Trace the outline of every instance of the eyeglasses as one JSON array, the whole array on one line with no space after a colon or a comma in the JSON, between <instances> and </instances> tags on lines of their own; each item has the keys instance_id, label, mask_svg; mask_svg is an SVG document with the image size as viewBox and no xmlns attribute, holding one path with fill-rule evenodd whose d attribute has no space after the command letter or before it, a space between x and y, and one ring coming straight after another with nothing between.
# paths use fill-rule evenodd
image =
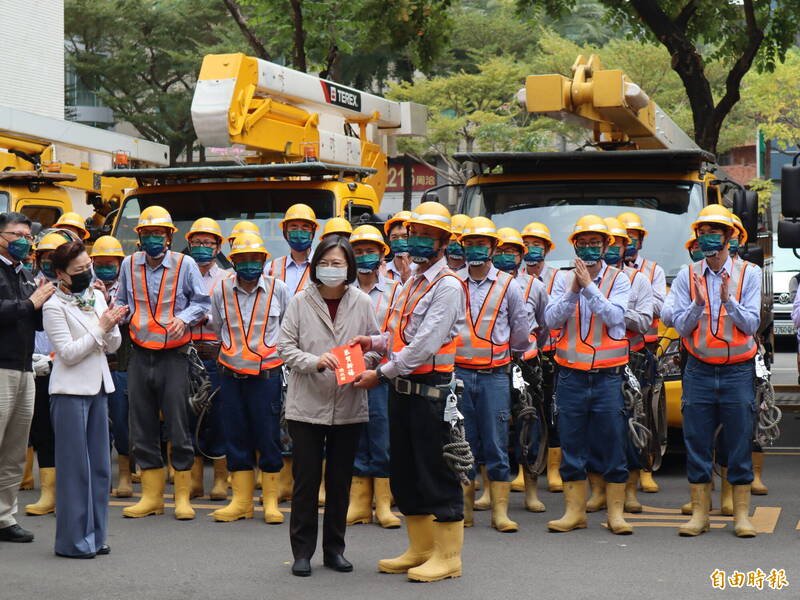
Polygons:
<instances>
[{"instance_id":1,"label":"eyeglasses","mask_svg":"<svg viewBox=\"0 0 800 600\"><path fill-rule=\"evenodd\" d=\"M575 245L580 248L592 247L593 248L599 248L603 246L603 241L578 241Z\"/></svg>"},{"instance_id":2,"label":"eyeglasses","mask_svg":"<svg viewBox=\"0 0 800 600\"><path fill-rule=\"evenodd\" d=\"M197 247L214 248L217 246L217 242L209 241L194 241L190 243L190 247Z\"/></svg>"},{"instance_id":3,"label":"eyeglasses","mask_svg":"<svg viewBox=\"0 0 800 600\"><path fill-rule=\"evenodd\" d=\"M320 267L346 268L348 266L347 263L340 261L329 262L325 261L320 261L317 266Z\"/></svg>"},{"instance_id":4,"label":"eyeglasses","mask_svg":"<svg viewBox=\"0 0 800 600\"><path fill-rule=\"evenodd\" d=\"M29 234L23 234L11 231L6 231L4 232L0 232L4 235L12 235L16 237L16 239L24 238L31 242L35 239L33 235Z\"/></svg>"},{"instance_id":5,"label":"eyeglasses","mask_svg":"<svg viewBox=\"0 0 800 600\"><path fill-rule=\"evenodd\" d=\"M500 249L496 250L495 254L500 255L509 255L514 256L516 257L521 255L520 251L516 249Z\"/></svg>"},{"instance_id":6,"label":"eyeglasses","mask_svg":"<svg viewBox=\"0 0 800 600\"><path fill-rule=\"evenodd\" d=\"M390 237L390 241L394 241L400 239L408 239L408 235L406 234L391 234Z\"/></svg>"}]
</instances>

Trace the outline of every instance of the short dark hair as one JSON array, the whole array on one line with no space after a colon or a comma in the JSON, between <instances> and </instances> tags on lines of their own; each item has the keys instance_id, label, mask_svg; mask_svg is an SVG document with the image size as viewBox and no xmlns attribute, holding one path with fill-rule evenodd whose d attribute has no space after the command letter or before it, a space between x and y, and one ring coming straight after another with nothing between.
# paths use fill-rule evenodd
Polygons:
<instances>
[{"instance_id":1,"label":"short dark hair","mask_svg":"<svg viewBox=\"0 0 800 600\"><path fill-rule=\"evenodd\" d=\"M7 212L3 213L0 213L0 230L4 229L8 224L21 223L27 225L28 227L32 227L32 221L25 214L18 212Z\"/></svg>"},{"instance_id":2,"label":"short dark hair","mask_svg":"<svg viewBox=\"0 0 800 600\"><path fill-rule=\"evenodd\" d=\"M346 281L349 285L355 281L357 271L355 257L351 245L347 239L337 235L328 236L321 241L314 251L310 266L310 278L316 284L320 283L316 275L316 269L318 264L324 255L330 250L335 247L340 247L343 251L345 255L347 263L347 277Z\"/></svg>"},{"instance_id":3,"label":"short dark hair","mask_svg":"<svg viewBox=\"0 0 800 600\"><path fill-rule=\"evenodd\" d=\"M73 260L86 251L84 244L80 241L73 241L62 244L56 248L51 256L52 267L53 271L59 271L66 272L68 266Z\"/></svg>"}]
</instances>

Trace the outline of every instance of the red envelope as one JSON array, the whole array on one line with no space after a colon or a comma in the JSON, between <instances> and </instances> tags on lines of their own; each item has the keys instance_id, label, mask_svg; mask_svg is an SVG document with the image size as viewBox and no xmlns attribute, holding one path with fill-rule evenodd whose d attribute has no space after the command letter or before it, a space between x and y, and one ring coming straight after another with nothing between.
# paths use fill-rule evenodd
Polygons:
<instances>
[{"instance_id":1,"label":"red envelope","mask_svg":"<svg viewBox=\"0 0 800 600\"><path fill-rule=\"evenodd\" d=\"M335 372L338 386L353 382L358 375L366 370L363 353L360 345L357 344L353 346L342 346L334 348L331 351L338 359L340 366Z\"/></svg>"}]
</instances>

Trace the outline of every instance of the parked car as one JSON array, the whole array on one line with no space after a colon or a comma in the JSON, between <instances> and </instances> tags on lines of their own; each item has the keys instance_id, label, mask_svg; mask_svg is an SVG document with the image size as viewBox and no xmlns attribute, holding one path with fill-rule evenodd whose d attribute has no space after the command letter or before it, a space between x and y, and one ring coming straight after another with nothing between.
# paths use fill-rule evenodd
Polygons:
<instances>
[{"instance_id":1,"label":"parked car","mask_svg":"<svg viewBox=\"0 0 800 600\"><path fill-rule=\"evenodd\" d=\"M777 244L777 235L773 241L773 253L774 336L783 338L796 335L796 330L791 319L791 312L798 285L798 277L800 277L800 259L794 253L793 249L779 248Z\"/></svg>"}]
</instances>

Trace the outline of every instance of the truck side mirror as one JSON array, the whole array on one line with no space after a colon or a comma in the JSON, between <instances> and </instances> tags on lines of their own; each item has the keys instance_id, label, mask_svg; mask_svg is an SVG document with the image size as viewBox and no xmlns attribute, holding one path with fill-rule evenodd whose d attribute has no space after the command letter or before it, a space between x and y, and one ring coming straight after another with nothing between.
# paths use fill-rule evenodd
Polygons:
<instances>
[{"instance_id":1,"label":"truck side mirror","mask_svg":"<svg viewBox=\"0 0 800 600\"><path fill-rule=\"evenodd\" d=\"M756 241L758 232L758 196L756 192L748 190L737 189L734 193L733 198L733 211L740 219L747 233L748 239Z\"/></svg>"},{"instance_id":2,"label":"truck side mirror","mask_svg":"<svg viewBox=\"0 0 800 600\"><path fill-rule=\"evenodd\" d=\"M800 222L793 221L781 220L778 224L778 246L781 248L800 248Z\"/></svg>"},{"instance_id":3,"label":"truck side mirror","mask_svg":"<svg viewBox=\"0 0 800 600\"><path fill-rule=\"evenodd\" d=\"M782 167L781 172L781 211L783 218L790 219L800 218L800 166L797 165L799 154L795 156L791 165L787 164Z\"/></svg>"}]
</instances>

